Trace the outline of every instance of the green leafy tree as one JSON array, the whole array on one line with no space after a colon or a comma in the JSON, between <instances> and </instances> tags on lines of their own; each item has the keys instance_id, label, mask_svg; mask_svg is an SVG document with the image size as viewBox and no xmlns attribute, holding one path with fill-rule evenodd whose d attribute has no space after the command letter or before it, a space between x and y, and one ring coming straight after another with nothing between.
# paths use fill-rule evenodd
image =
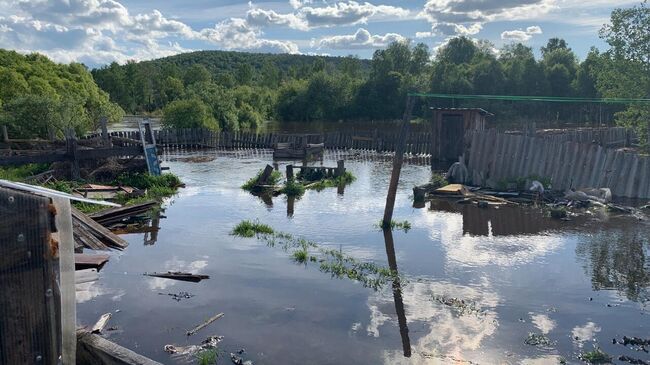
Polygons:
<instances>
[{"instance_id":1,"label":"green leafy tree","mask_svg":"<svg viewBox=\"0 0 650 365\"><path fill-rule=\"evenodd\" d=\"M174 101L167 105L163 110L163 115L162 122L165 127L176 128L206 128L212 130L219 130L219 125L213 116L209 107L197 98L186 100L180 100Z\"/></svg>"}]
</instances>

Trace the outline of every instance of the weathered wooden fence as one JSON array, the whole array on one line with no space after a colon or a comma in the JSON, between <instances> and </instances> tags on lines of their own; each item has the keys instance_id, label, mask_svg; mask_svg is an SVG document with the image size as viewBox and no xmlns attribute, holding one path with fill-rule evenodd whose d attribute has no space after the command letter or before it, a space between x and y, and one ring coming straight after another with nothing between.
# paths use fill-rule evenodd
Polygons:
<instances>
[{"instance_id":1,"label":"weathered wooden fence","mask_svg":"<svg viewBox=\"0 0 650 365\"><path fill-rule=\"evenodd\" d=\"M582 143L558 139L505 134L490 130L469 132L466 137L468 163L472 184L496 187L502 181L523 177L536 176L550 179L554 189L563 189L593 187L599 188L604 187L610 188L615 196L633 198L650 198L650 157L605 147L592 143Z\"/></svg>"},{"instance_id":2,"label":"weathered wooden fence","mask_svg":"<svg viewBox=\"0 0 650 365\"><path fill-rule=\"evenodd\" d=\"M215 148L254 149L258 148L269 149L273 148L277 143L314 144L324 143L325 147L329 149L345 149L374 150L380 152L393 152L397 143L397 134L391 131L378 131L331 132L312 134L299 134L240 132L213 131L206 129L164 129L155 131L156 144L163 148ZM406 153L414 155L429 155L431 146L431 132L415 132L408 135ZM108 133L112 137L123 141L123 145L128 146L130 141L140 141L139 132L134 131Z\"/></svg>"}]
</instances>

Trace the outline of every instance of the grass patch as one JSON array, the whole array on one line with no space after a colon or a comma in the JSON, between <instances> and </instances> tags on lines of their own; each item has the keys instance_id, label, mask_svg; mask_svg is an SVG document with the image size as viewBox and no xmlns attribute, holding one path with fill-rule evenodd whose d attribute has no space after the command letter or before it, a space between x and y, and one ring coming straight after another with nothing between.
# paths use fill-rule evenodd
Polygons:
<instances>
[{"instance_id":1,"label":"grass patch","mask_svg":"<svg viewBox=\"0 0 650 365\"><path fill-rule=\"evenodd\" d=\"M264 170L260 170L256 175L245 182L241 187L242 189L250 192L256 190L256 185L259 179L263 175ZM282 174L278 171L274 170L267 181L267 185L277 185L282 179Z\"/></svg>"},{"instance_id":2,"label":"grass patch","mask_svg":"<svg viewBox=\"0 0 650 365\"><path fill-rule=\"evenodd\" d=\"M231 235L239 237L251 238L260 235L270 235L274 234L274 230L270 226L256 222L246 220L241 222L235 227L231 233Z\"/></svg>"},{"instance_id":3,"label":"grass patch","mask_svg":"<svg viewBox=\"0 0 650 365\"><path fill-rule=\"evenodd\" d=\"M299 263L306 263L309 257L308 254L307 250L303 249L295 251L294 251L292 255L293 260Z\"/></svg>"},{"instance_id":4,"label":"grass patch","mask_svg":"<svg viewBox=\"0 0 650 365\"><path fill-rule=\"evenodd\" d=\"M300 197L304 195L306 189L305 188L301 183L294 181L288 181L284 187L281 191L281 193L285 194L290 197Z\"/></svg>"},{"instance_id":5,"label":"grass patch","mask_svg":"<svg viewBox=\"0 0 650 365\"><path fill-rule=\"evenodd\" d=\"M311 178L321 174L313 173L306 177L301 176L301 179L306 182L309 182L307 186L308 189L313 189L317 191L321 191L327 188L337 187L342 186L349 185L357 179L351 172L347 171L342 175L335 178L327 178L323 177L319 179L312 180Z\"/></svg>"},{"instance_id":6,"label":"grass patch","mask_svg":"<svg viewBox=\"0 0 650 365\"><path fill-rule=\"evenodd\" d=\"M402 221L399 221L391 220L390 224L386 226L383 221L384 220L380 220L375 226L376 228L383 229L398 230L402 230L406 233L409 233L408 232L412 227L410 222L406 220Z\"/></svg>"},{"instance_id":7,"label":"grass patch","mask_svg":"<svg viewBox=\"0 0 650 365\"><path fill-rule=\"evenodd\" d=\"M196 354L197 364L200 365L215 365L217 364L218 354L216 350L212 349L208 349L206 350L200 351L200 352Z\"/></svg>"},{"instance_id":8,"label":"grass patch","mask_svg":"<svg viewBox=\"0 0 650 365\"><path fill-rule=\"evenodd\" d=\"M27 178L34 175L47 171L47 165L39 164L29 164L16 167L4 167L0 168L0 179L12 181L21 182Z\"/></svg>"},{"instance_id":9,"label":"grass patch","mask_svg":"<svg viewBox=\"0 0 650 365\"><path fill-rule=\"evenodd\" d=\"M380 266L371 262L362 262L337 250L326 248L314 242L282 232L277 232L267 225L246 220L238 224L233 230L233 235L244 237L257 237L263 239L269 247L278 247L289 253L293 261L301 264L318 263L320 271L340 279L349 279L359 282L364 286L378 290L388 281L399 280L398 275L386 267Z\"/></svg>"},{"instance_id":10,"label":"grass patch","mask_svg":"<svg viewBox=\"0 0 650 365\"><path fill-rule=\"evenodd\" d=\"M612 362L612 357L610 356L599 348L593 350L582 354L578 357L584 361L591 364L604 364Z\"/></svg>"},{"instance_id":11,"label":"grass patch","mask_svg":"<svg viewBox=\"0 0 650 365\"><path fill-rule=\"evenodd\" d=\"M134 187L134 188L141 189L170 188L174 190L183 185L180 179L175 174L168 173L162 174L158 176L151 175L147 173L127 173L119 176L113 183L114 185Z\"/></svg>"}]
</instances>

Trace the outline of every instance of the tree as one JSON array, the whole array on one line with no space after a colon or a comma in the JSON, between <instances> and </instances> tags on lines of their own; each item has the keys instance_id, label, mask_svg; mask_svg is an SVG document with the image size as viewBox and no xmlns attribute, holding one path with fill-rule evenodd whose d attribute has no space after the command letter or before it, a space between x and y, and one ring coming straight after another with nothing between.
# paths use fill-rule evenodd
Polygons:
<instances>
[{"instance_id":1,"label":"tree","mask_svg":"<svg viewBox=\"0 0 650 365\"><path fill-rule=\"evenodd\" d=\"M639 5L628 9L615 9L611 14L610 24L604 26L600 31L600 35L610 46L614 57L618 59L625 59L641 63L650 68L650 9L646 0Z\"/></svg>"},{"instance_id":2,"label":"tree","mask_svg":"<svg viewBox=\"0 0 650 365\"><path fill-rule=\"evenodd\" d=\"M252 83L253 77L253 70L250 64L246 63L240 65L237 69L236 78L238 84L241 85L249 85Z\"/></svg>"},{"instance_id":3,"label":"tree","mask_svg":"<svg viewBox=\"0 0 650 365\"><path fill-rule=\"evenodd\" d=\"M212 77L210 73L206 68L206 67L200 64L194 64L188 68L185 73L183 79L186 87L196 83L202 82L206 82L211 81Z\"/></svg>"},{"instance_id":4,"label":"tree","mask_svg":"<svg viewBox=\"0 0 650 365\"><path fill-rule=\"evenodd\" d=\"M545 47L541 47L541 50L543 57L547 54L558 50L566 50L571 51L566 42L564 39L556 38L550 38Z\"/></svg>"},{"instance_id":5,"label":"tree","mask_svg":"<svg viewBox=\"0 0 650 365\"><path fill-rule=\"evenodd\" d=\"M174 101L167 105L163 110L163 115L162 122L165 127L180 128L206 128L212 130L219 130L219 125L212 115L210 108L197 98L193 98L188 100L180 100Z\"/></svg>"},{"instance_id":6,"label":"tree","mask_svg":"<svg viewBox=\"0 0 650 365\"><path fill-rule=\"evenodd\" d=\"M478 48L472 40L466 37L462 36L461 37L453 38L443 47L439 50L437 57L437 61L450 63L458 65L458 64L469 63L478 51Z\"/></svg>"}]
</instances>

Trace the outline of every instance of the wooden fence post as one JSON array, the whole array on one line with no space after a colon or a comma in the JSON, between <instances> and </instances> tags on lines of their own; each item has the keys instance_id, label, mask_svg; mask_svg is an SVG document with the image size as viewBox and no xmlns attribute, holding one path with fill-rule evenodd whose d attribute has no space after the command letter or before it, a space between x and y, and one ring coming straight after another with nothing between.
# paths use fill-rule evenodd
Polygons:
<instances>
[{"instance_id":1,"label":"wooden fence post","mask_svg":"<svg viewBox=\"0 0 650 365\"><path fill-rule=\"evenodd\" d=\"M346 170L345 167L345 161L343 160L338 160L337 163L337 167L335 176L338 177L343 176Z\"/></svg>"},{"instance_id":2,"label":"wooden fence post","mask_svg":"<svg viewBox=\"0 0 650 365\"><path fill-rule=\"evenodd\" d=\"M286 168L286 177L287 181L293 181L294 179L293 165L287 165Z\"/></svg>"},{"instance_id":3,"label":"wooden fence post","mask_svg":"<svg viewBox=\"0 0 650 365\"><path fill-rule=\"evenodd\" d=\"M401 128L399 134L399 138L395 147L395 154L393 162L393 169L391 175L390 183L387 195L385 210L382 224L384 228L390 227L390 225L392 218L394 207L398 184L402 166L406 139L409 131L412 112L414 103L413 98L409 96L406 101L406 105Z\"/></svg>"},{"instance_id":4,"label":"wooden fence post","mask_svg":"<svg viewBox=\"0 0 650 365\"><path fill-rule=\"evenodd\" d=\"M8 143L9 141L8 133L7 128L5 125L2 126L3 142Z\"/></svg>"},{"instance_id":5,"label":"wooden fence post","mask_svg":"<svg viewBox=\"0 0 650 365\"><path fill-rule=\"evenodd\" d=\"M74 181L80 179L80 174L78 156L78 143L76 137L75 132L72 128L68 128L66 132L66 142L67 152L68 158L71 164L71 177Z\"/></svg>"},{"instance_id":6,"label":"wooden fence post","mask_svg":"<svg viewBox=\"0 0 650 365\"><path fill-rule=\"evenodd\" d=\"M102 145L105 147L110 147L111 143L109 139L108 130L107 126L108 120L106 117L101 117L100 119L101 133Z\"/></svg>"}]
</instances>

